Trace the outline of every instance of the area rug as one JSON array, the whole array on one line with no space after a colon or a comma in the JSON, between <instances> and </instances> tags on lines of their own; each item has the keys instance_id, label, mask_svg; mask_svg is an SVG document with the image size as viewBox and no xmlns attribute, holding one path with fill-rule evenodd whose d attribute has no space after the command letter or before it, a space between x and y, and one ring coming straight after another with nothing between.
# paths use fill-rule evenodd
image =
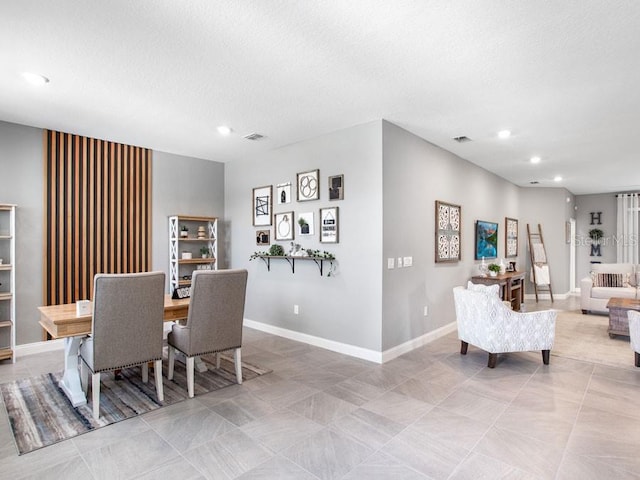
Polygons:
<instances>
[{"instance_id":1,"label":"area rug","mask_svg":"<svg viewBox=\"0 0 640 480\"><path fill-rule=\"evenodd\" d=\"M100 420L93 420L91 403L74 408L58 384L63 372L45 374L0 385L1 391L19 455L29 452L120 421L188 399L185 365L176 361L173 380L166 379L167 363L165 358L163 369L164 401L160 405L157 401L153 372L149 372L149 380L146 384L141 381L141 367L122 370L121 377L117 381L111 373L103 374L101 380L100 403ZM222 355L220 370L215 370L215 356L201 356L209 368L205 373L195 372L194 389L195 396L236 384L236 378L232 358ZM242 361L243 381L250 380L270 371Z\"/></svg>"},{"instance_id":2,"label":"area rug","mask_svg":"<svg viewBox=\"0 0 640 480\"><path fill-rule=\"evenodd\" d=\"M608 316L604 315L582 314L580 310L572 310L570 311L559 311L556 322L556 332L554 346L551 351L552 355L617 367L634 369L634 354L630 347L629 336L615 336L611 339L607 333L608 327Z\"/></svg>"}]
</instances>

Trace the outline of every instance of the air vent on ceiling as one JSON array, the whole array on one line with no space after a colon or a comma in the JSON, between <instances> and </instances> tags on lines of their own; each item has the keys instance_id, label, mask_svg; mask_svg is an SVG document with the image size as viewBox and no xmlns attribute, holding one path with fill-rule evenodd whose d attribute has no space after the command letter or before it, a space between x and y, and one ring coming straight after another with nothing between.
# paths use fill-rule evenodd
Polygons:
<instances>
[{"instance_id":1,"label":"air vent on ceiling","mask_svg":"<svg viewBox=\"0 0 640 480\"><path fill-rule=\"evenodd\" d=\"M458 136L460 137L455 137L452 139L459 143L463 143L470 142L471 140L471 139L465 136Z\"/></svg>"},{"instance_id":2,"label":"air vent on ceiling","mask_svg":"<svg viewBox=\"0 0 640 480\"><path fill-rule=\"evenodd\" d=\"M539 181L530 181L529 183L533 185L538 184L539 184Z\"/></svg>"},{"instance_id":3,"label":"air vent on ceiling","mask_svg":"<svg viewBox=\"0 0 640 480\"><path fill-rule=\"evenodd\" d=\"M252 134L245 135L244 138L248 140L255 141L262 140L260 139L266 138L262 135L257 133L250 133Z\"/></svg>"}]
</instances>

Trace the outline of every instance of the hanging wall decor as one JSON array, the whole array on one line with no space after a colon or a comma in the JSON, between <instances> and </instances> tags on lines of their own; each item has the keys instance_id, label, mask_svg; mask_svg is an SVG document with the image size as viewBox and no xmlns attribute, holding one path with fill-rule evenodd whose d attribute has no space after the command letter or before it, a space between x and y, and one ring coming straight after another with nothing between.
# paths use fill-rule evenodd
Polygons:
<instances>
[{"instance_id":1,"label":"hanging wall decor","mask_svg":"<svg viewBox=\"0 0 640 480\"><path fill-rule=\"evenodd\" d=\"M518 254L518 220L513 218L505 217L505 257L516 257Z\"/></svg>"},{"instance_id":2,"label":"hanging wall decor","mask_svg":"<svg viewBox=\"0 0 640 480\"><path fill-rule=\"evenodd\" d=\"M276 193L277 204L286 204L291 202L291 182L279 184L277 186L277 195Z\"/></svg>"},{"instance_id":3,"label":"hanging wall decor","mask_svg":"<svg viewBox=\"0 0 640 480\"><path fill-rule=\"evenodd\" d=\"M498 244L498 223L479 220L476 221L475 240L475 260L497 258Z\"/></svg>"},{"instance_id":4,"label":"hanging wall decor","mask_svg":"<svg viewBox=\"0 0 640 480\"><path fill-rule=\"evenodd\" d=\"M339 243L339 226L338 207L332 207L330 208L320 208L320 243Z\"/></svg>"},{"instance_id":5,"label":"hanging wall decor","mask_svg":"<svg viewBox=\"0 0 640 480\"><path fill-rule=\"evenodd\" d=\"M300 173L297 174L297 201L306 201L319 199L319 169L309 171Z\"/></svg>"},{"instance_id":6,"label":"hanging wall decor","mask_svg":"<svg viewBox=\"0 0 640 480\"><path fill-rule=\"evenodd\" d=\"M294 212L288 212L275 214L275 240L293 240L294 236Z\"/></svg>"},{"instance_id":7,"label":"hanging wall decor","mask_svg":"<svg viewBox=\"0 0 640 480\"><path fill-rule=\"evenodd\" d=\"M272 225L272 185L259 187L253 189L253 226L268 226Z\"/></svg>"},{"instance_id":8,"label":"hanging wall decor","mask_svg":"<svg viewBox=\"0 0 640 480\"><path fill-rule=\"evenodd\" d=\"M328 177L329 189L329 200L344 200L344 175L337 175Z\"/></svg>"},{"instance_id":9,"label":"hanging wall decor","mask_svg":"<svg viewBox=\"0 0 640 480\"><path fill-rule=\"evenodd\" d=\"M457 205L436 201L435 214L436 223L435 230L435 262L458 262L461 258L461 207Z\"/></svg>"}]
</instances>

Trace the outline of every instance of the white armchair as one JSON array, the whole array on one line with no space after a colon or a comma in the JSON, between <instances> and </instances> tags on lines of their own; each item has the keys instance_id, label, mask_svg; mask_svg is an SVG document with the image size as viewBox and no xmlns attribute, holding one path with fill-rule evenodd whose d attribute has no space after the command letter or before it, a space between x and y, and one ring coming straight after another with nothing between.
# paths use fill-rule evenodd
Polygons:
<instances>
[{"instance_id":1,"label":"white armchair","mask_svg":"<svg viewBox=\"0 0 640 480\"><path fill-rule=\"evenodd\" d=\"M640 312L632 310L629 310L628 313L629 328L630 338L630 345L635 354L635 366L640 368Z\"/></svg>"},{"instance_id":2,"label":"white armchair","mask_svg":"<svg viewBox=\"0 0 640 480\"><path fill-rule=\"evenodd\" d=\"M549 365L550 351L554 344L556 312L550 310L525 313L516 312L506 307L498 296L490 292L470 290L460 286L453 289L459 339L461 340L461 354L466 355L469 343L489 353L488 368L496 367L498 353L541 350L544 365Z\"/></svg>"}]
</instances>

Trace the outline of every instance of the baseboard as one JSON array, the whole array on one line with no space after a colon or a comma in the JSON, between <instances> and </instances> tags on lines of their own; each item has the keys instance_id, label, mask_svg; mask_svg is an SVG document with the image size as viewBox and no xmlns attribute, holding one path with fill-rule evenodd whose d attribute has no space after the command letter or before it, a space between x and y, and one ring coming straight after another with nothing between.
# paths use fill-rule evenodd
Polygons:
<instances>
[{"instance_id":1,"label":"baseboard","mask_svg":"<svg viewBox=\"0 0 640 480\"><path fill-rule=\"evenodd\" d=\"M403 354L427 344L456 330L456 323L454 322L445 326L399 345L383 352L380 352L322 338L263 323L248 319L244 319L244 325L250 328L322 348L332 351L380 364L391 360Z\"/></svg>"},{"instance_id":2,"label":"baseboard","mask_svg":"<svg viewBox=\"0 0 640 480\"><path fill-rule=\"evenodd\" d=\"M564 293L554 293L554 299L563 300L567 300L570 296L574 296L576 295L570 292ZM538 294L538 299L551 300L551 295L547 292ZM525 294L525 300L535 300L536 298L535 294Z\"/></svg>"},{"instance_id":3,"label":"baseboard","mask_svg":"<svg viewBox=\"0 0 640 480\"><path fill-rule=\"evenodd\" d=\"M64 349L64 339L56 339L58 340L43 341L20 345L16 345L14 352L16 357L16 358L28 355L42 353Z\"/></svg>"}]
</instances>

